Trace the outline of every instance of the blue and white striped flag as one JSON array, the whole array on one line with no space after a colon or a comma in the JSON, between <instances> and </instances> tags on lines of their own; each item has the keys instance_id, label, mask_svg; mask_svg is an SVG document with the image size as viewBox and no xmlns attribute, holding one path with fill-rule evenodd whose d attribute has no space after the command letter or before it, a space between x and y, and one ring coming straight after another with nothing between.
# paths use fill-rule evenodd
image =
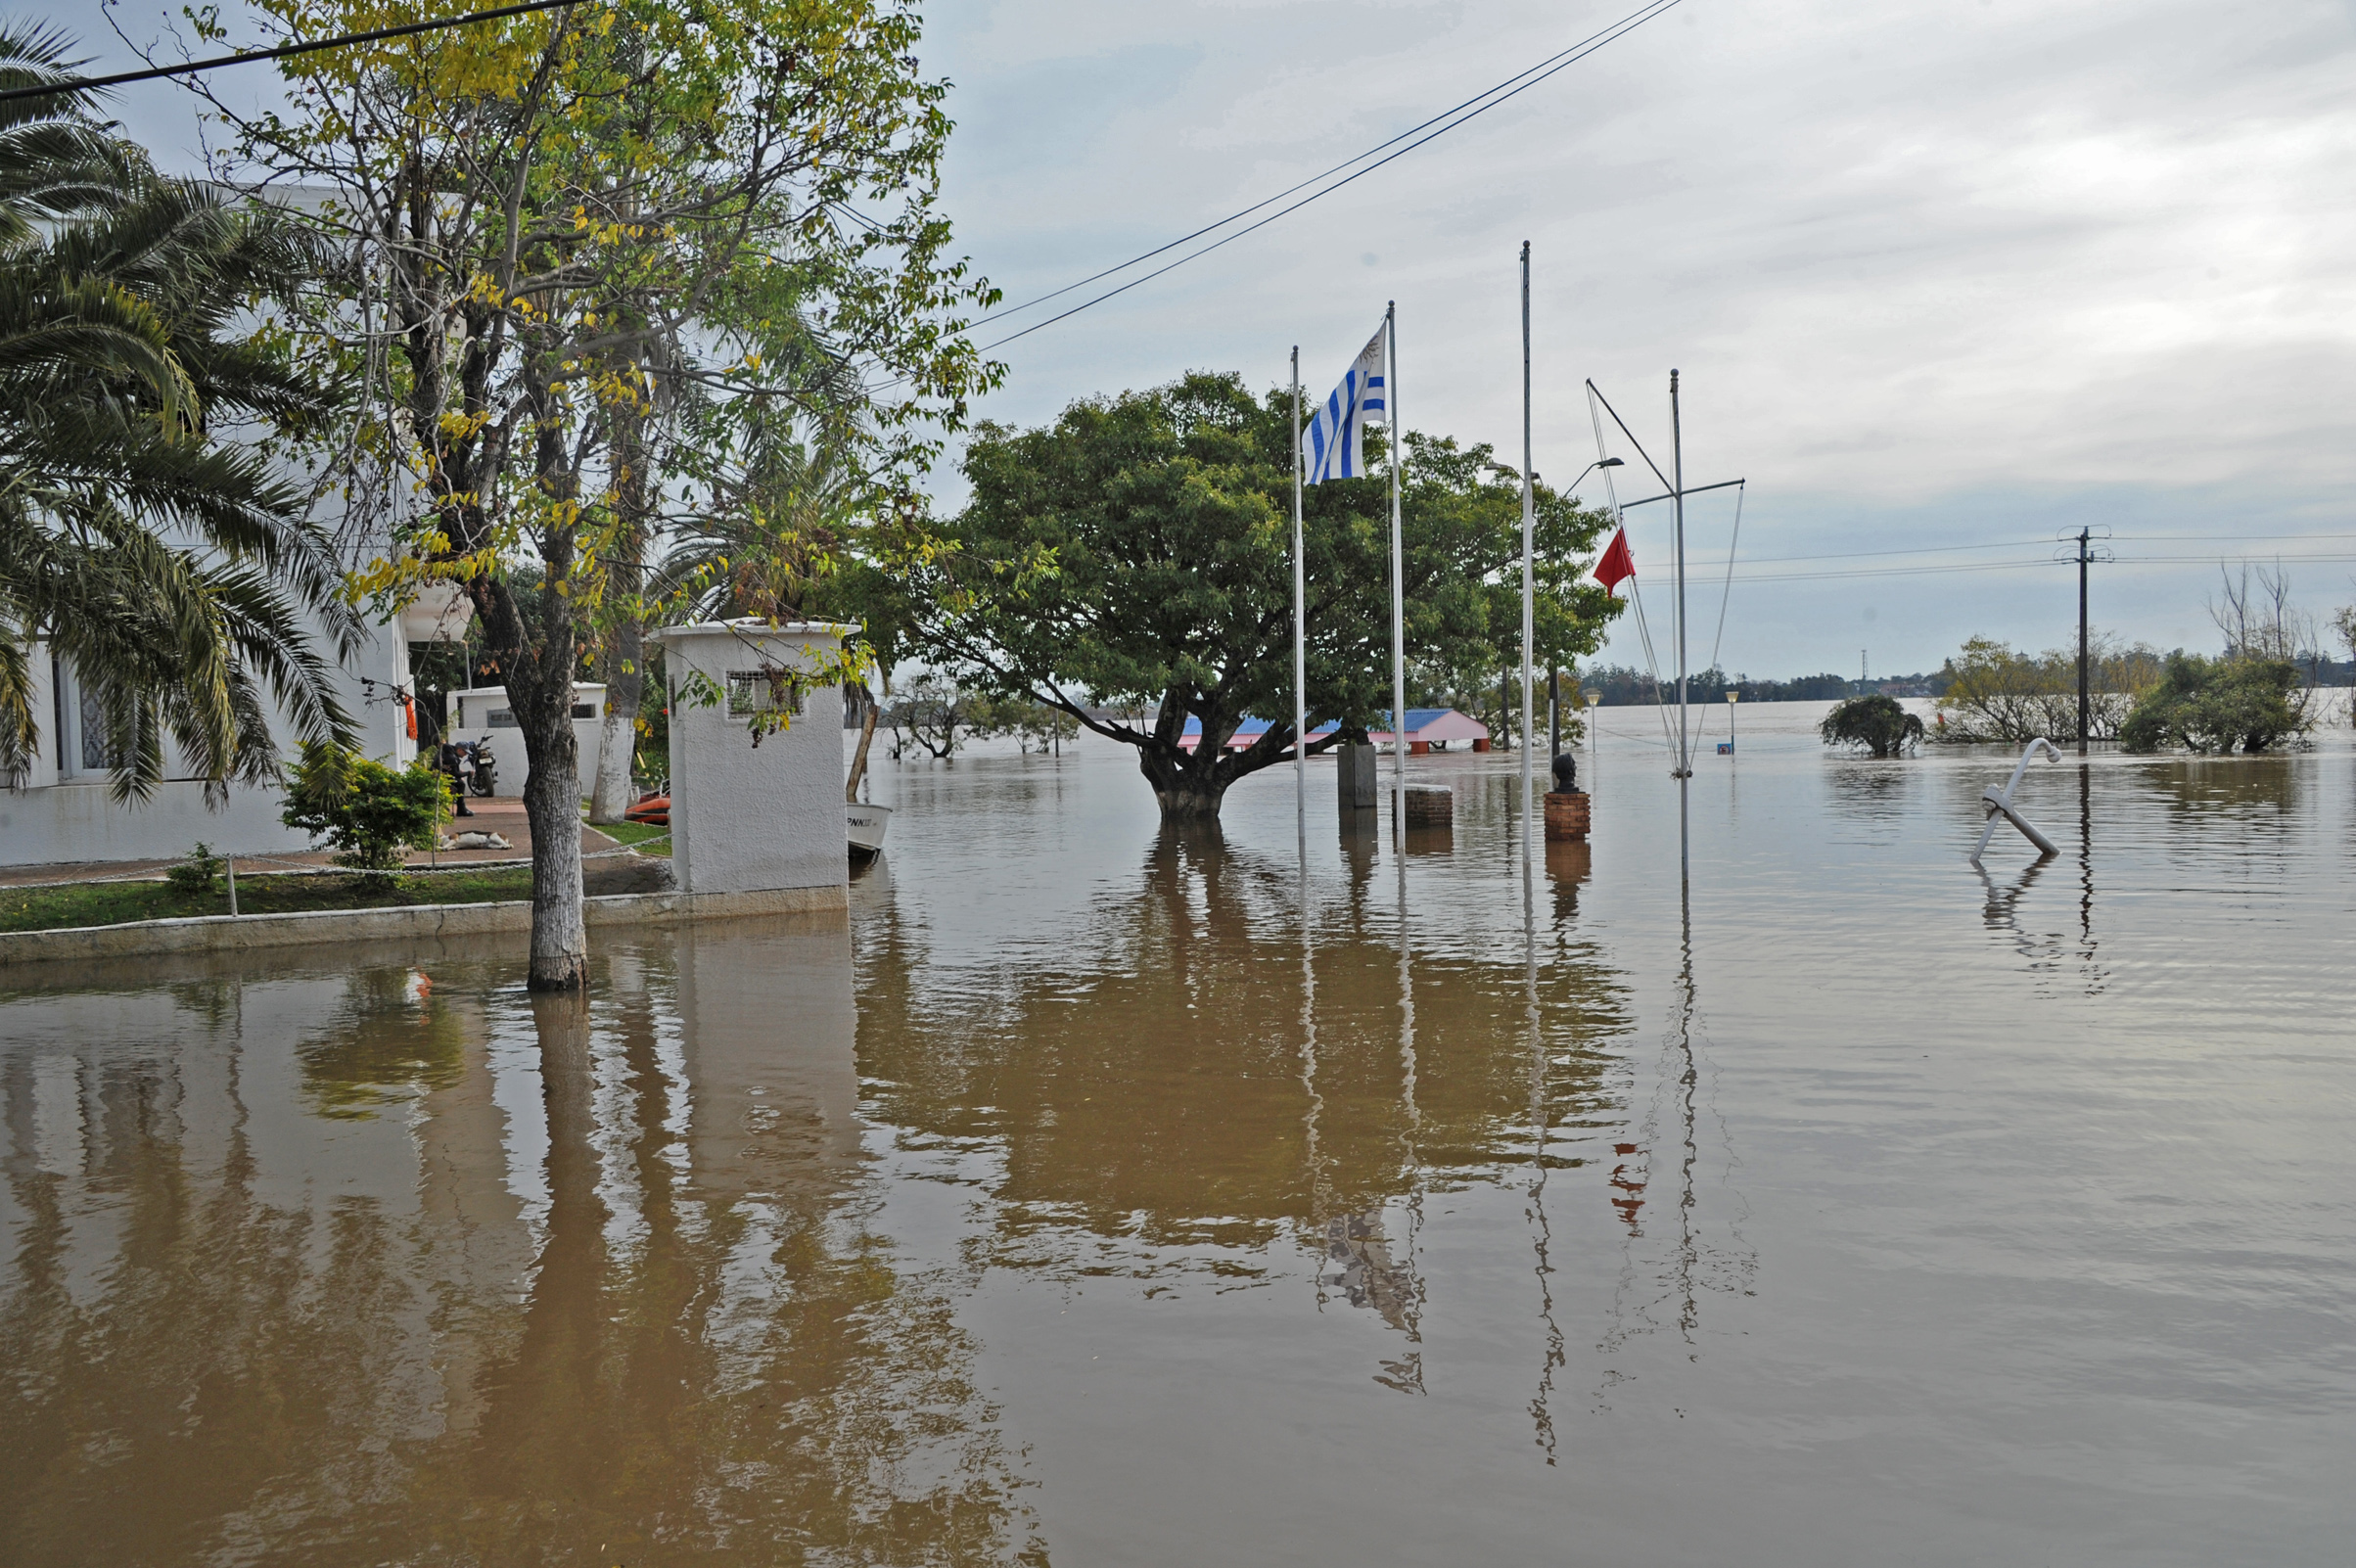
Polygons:
<instances>
[{"instance_id":1,"label":"blue and white striped flag","mask_svg":"<svg viewBox=\"0 0 2356 1568\"><path fill-rule=\"evenodd\" d=\"M1383 421L1387 412L1385 354L1387 323L1371 339L1321 408L1317 409L1304 437L1305 483L1312 485L1330 479L1363 477L1365 471L1362 431L1364 423Z\"/></svg>"}]
</instances>

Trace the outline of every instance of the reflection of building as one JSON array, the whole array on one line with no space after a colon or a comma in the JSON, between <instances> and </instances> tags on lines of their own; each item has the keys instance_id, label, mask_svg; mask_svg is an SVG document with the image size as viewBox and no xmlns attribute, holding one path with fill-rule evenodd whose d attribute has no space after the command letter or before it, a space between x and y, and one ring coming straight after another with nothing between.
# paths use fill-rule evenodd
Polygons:
<instances>
[{"instance_id":1,"label":"reflection of building","mask_svg":"<svg viewBox=\"0 0 2356 1568\"><path fill-rule=\"evenodd\" d=\"M689 1168L699 1197L765 1196L828 1186L860 1153L849 922L838 915L781 917L700 923L680 929L677 946L679 1021L686 1075L696 1091L688 1137Z\"/></svg>"}]
</instances>

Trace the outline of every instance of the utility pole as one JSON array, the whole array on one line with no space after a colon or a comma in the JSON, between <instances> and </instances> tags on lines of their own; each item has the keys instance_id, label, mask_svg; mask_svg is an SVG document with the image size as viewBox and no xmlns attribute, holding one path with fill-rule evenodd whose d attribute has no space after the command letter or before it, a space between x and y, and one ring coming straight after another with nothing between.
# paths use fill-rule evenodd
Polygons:
<instances>
[{"instance_id":1,"label":"utility pole","mask_svg":"<svg viewBox=\"0 0 2356 1568\"><path fill-rule=\"evenodd\" d=\"M2109 537L2109 529L2101 526L2084 526L2073 534L2065 531L2057 535L2058 542L2068 547L2067 553L2056 551L2055 560L2075 563L2078 569L2078 590L2077 754L2083 758L2089 752L2091 725L2091 637L2089 612L2089 566L2114 559L2107 547L2095 542Z\"/></svg>"},{"instance_id":2,"label":"utility pole","mask_svg":"<svg viewBox=\"0 0 2356 1568\"><path fill-rule=\"evenodd\" d=\"M2089 750L2090 715L2088 578L2090 529L2082 528L2077 537L2079 623L2077 684L2077 754L2084 758Z\"/></svg>"}]
</instances>

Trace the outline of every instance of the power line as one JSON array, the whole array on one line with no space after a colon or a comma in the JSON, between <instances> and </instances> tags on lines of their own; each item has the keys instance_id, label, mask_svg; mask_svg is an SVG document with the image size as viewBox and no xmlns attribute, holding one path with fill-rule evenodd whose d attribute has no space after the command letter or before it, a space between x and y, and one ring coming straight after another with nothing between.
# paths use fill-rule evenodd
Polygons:
<instances>
[{"instance_id":1,"label":"power line","mask_svg":"<svg viewBox=\"0 0 2356 1568\"><path fill-rule=\"evenodd\" d=\"M1255 204L1128 260L1019 304L1006 306L977 318L970 325L977 326L1016 314L1109 277L1237 221L1319 182L1476 105L1557 62L1568 64L1567 57L1631 20L1626 19L1560 51L1375 146ZM1652 20L1641 13L1664 11L1680 0L1655 0L1631 16Z\"/></svg>"},{"instance_id":2,"label":"power line","mask_svg":"<svg viewBox=\"0 0 2356 1568\"><path fill-rule=\"evenodd\" d=\"M1748 582L1816 581L1869 577L1886 577L2034 569L2056 564L2050 557L2036 560L1932 566L1899 567L1785 574L1754 574L1736 571L1735 580ZM2119 556L2115 565L2217 565L2220 558L2209 555L2183 555L2179 556ZM2333 563L2356 560L2356 553L2270 557L2289 564ZM2067 557L2060 564L2072 564Z\"/></svg>"},{"instance_id":3,"label":"power line","mask_svg":"<svg viewBox=\"0 0 2356 1568\"><path fill-rule=\"evenodd\" d=\"M0 102L85 92L153 79L195 74L227 67L272 60L445 29L489 21L571 7L584 0L529 0L523 3L468 14L218 57L203 61L0 91Z\"/></svg>"},{"instance_id":4,"label":"power line","mask_svg":"<svg viewBox=\"0 0 2356 1568\"><path fill-rule=\"evenodd\" d=\"M1549 59L1555 63L1544 68L1534 67L1521 74L1527 78L1501 93L1495 89L1469 102L1480 106L1458 115L1453 111L1437 118L1447 122L1381 158L1241 229L1209 244L1142 276L1121 285L1058 314L983 346L979 351L987 353L1046 327L1056 324L1169 272L1247 235L1342 188L1368 173L1445 134L1534 86L1677 5L1682 0L1653 0L1599 32ZM1186 241L1179 240L1095 276L1099 278L1124 270ZM1274 197L1197 233L1207 233L1282 198ZM1377 148L1348 162L1360 161L1383 148ZM1396 137L1381 146L1390 147L1401 139ZM1057 293L1066 293L1085 284L1071 286ZM1409 136L1417 134L1411 130L1401 135ZM1349 166L1347 161L1336 168ZM1506 78L1510 83L1519 78ZM1436 123L1427 119L1426 125Z\"/></svg>"}]
</instances>

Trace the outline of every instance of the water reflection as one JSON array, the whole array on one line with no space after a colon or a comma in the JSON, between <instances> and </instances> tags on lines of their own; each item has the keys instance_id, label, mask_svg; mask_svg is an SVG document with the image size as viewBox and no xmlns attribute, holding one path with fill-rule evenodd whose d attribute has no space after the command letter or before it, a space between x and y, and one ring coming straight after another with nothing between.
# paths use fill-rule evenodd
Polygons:
<instances>
[{"instance_id":1,"label":"water reflection","mask_svg":"<svg viewBox=\"0 0 2356 1568\"><path fill-rule=\"evenodd\" d=\"M16 1382L1 1437L13 1458L0 1525L15 1563L189 1560L704 1561L716 1554L899 1563L1011 1557L1036 1545L943 1281L905 1269L871 1226L856 1138L848 934L733 928L616 959L592 997L526 998L506 975L383 967L358 976L215 983L198 1010L167 996L20 998L9 1007L10 1051L0 1062L14 1255L0 1306L0 1345ZM285 1039L331 1040L339 1015L351 1022L344 1047L285 1053Z\"/></svg>"},{"instance_id":2,"label":"water reflection","mask_svg":"<svg viewBox=\"0 0 2356 1568\"><path fill-rule=\"evenodd\" d=\"M1589 949L1544 967L1541 998L1551 1020L1545 1049L1532 1051L1526 977L1511 969L1417 952L1407 881L1391 877L1390 900L1369 896L1386 844L1369 847L1337 900L1305 898L1298 871L1188 833L1163 832L1127 887L1110 886L1093 904L1084 935L1047 960L973 978L968 993L904 991L929 966L922 932L889 915L862 929L862 1059L873 1115L901 1129L903 1148L953 1152L993 1204L989 1264L1056 1275L1275 1282L1280 1246L1312 1253L1324 1299L1369 1312L1403 1337L1376 1377L1403 1390L1422 1389L1419 1319L1429 1288L1416 1263L1416 1233L1431 1185L1519 1170L1582 1165L1598 1127L1621 1119L1605 1089L1604 1038L1624 1025L1624 988Z\"/></svg>"}]
</instances>

